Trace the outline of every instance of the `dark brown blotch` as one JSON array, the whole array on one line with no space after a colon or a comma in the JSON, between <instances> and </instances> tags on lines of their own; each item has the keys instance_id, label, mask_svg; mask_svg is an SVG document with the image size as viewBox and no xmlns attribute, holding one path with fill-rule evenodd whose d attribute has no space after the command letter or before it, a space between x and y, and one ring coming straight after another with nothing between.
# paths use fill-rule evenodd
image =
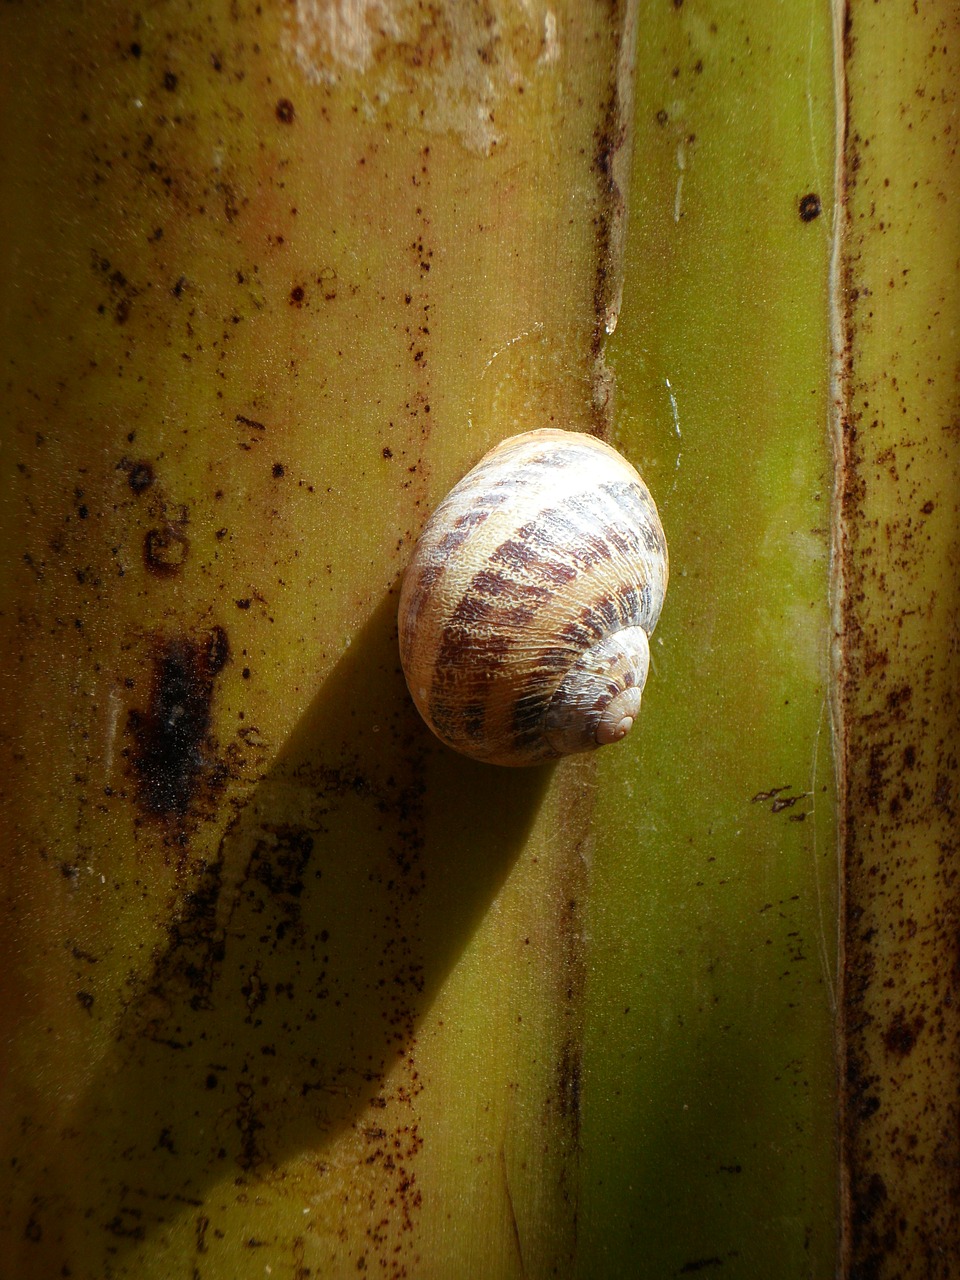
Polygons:
<instances>
[{"instance_id":1,"label":"dark brown blotch","mask_svg":"<svg viewBox=\"0 0 960 1280\"><path fill-rule=\"evenodd\" d=\"M141 494L154 483L155 475L153 466L149 461L143 460L130 464L128 475L128 485L135 495Z\"/></svg>"},{"instance_id":2,"label":"dark brown blotch","mask_svg":"<svg viewBox=\"0 0 960 1280\"><path fill-rule=\"evenodd\" d=\"M181 526L173 524L169 524L161 528L155 528L148 530L144 537L143 548L144 564L148 571L158 577L171 577L178 573L187 559L189 552L189 540Z\"/></svg>"},{"instance_id":3,"label":"dark brown blotch","mask_svg":"<svg viewBox=\"0 0 960 1280\"><path fill-rule=\"evenodd\" d=\"M229 643L226 631L218 625L203 637L177 636L165 640L155 653L147 708L130 710L126 728L134 743L128 759L136 780L138 802L150 815L163 818L181 818L189 812L202 784L215 785L222 781L222 771L217 765L210 729L215 680L229 659Z\"/></svg>"},{"instance_id":4,"label":"dark brown blotch","mask_svg":"<svg viewBox=\"0 0 960 1280\"><path fill-rule=\"evenodd\" d=\"M463 706L463 731L469 739L477 740L482 736L485 725L486 715L486 708L484 703L476 701Z\"/></svg>"},{"instance_id":5,"label":"dark brown blotch","mask_svg":"<svg viewBox=\"0 0 960 1280\"><path fill-rule=\"evenodd\" d=\"M230 654L229 642L226 629L218 625L213 627L207 638L207 667L210 674L214 676L220 673L227 664Z\"/></svg>"},{"instance_id":6,"label":"dark brown blotch","mask_svg":"<svg viewBox=\"0 0 960 1280\"><path fill-rule=\"evenodd\" d=\"M821 200L818 194L812 192L805 195L800 199L798 209L800 218L804 223L808 223L816 219L820 214L822 210Z\"/></svg>"},{"instance_id":7,"label":"dark brown blotch","mask_svg":"<svg viewBox=\"0 0 960 1280\"><path fill-rule=\"evenodd\" d=\"M434 683L437 687L449 683L456 678L452 673L471 668L486 680L491 679L494 669L501 665L510 648L510 640L495 630L490 630L484 625L477 626L451 624L442 633L435 663ZM478 619L482 625L483 614L478 612Z\"/></svg>"},{"instance_id":8,"label":"dark brown blotch","mask_svg":"<svg viewBox=\"0 0 960 1280\"><path fill-rule=\"evenodd\" d=\"M884 1035L884 1043L888 1052L900 1057L905 1057L914 1049L918 1037L924 1026L924 1019L920 1015L908 1021L904 1010L900 1010L893 1018Z\"/></svg>"}]
</instances>

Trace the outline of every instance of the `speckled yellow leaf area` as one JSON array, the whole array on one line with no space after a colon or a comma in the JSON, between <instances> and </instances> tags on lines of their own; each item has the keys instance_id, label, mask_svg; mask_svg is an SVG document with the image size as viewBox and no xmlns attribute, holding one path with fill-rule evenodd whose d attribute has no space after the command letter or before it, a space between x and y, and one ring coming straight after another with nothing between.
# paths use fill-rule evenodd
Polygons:
<instances>
[{"instance_id":1,"label":"speckled yellow leaf area","mask_svg":"<svg viewBox=\"0 0 960 1280\"><path fill-rule=\"evenodd\" d=\"M960 1075L957 948L960 784L960 357L960 153L957 130L960 77L960 12L955 4L850 4L844 13L847 208L839 282L839 447L843 462L838 553L844 777L843 842L846 875L844 1160L847 1183L845 1250L850 1275L881 1279L955 1276L960 1270Z\"/></svg>"},{"instance_id":2,"label":"speckled yellow leaf area","mask_svg":"<svg viewBox=\"0 0 960 1280\"><path fill-rule=\"evenodd\" d=\"M544 2L438 6L426 21L424 6L414 0L297 0L291 7L283 42L309 81L324 86L342 85L345 79L357 79L362 97L362 111L367 119L406 120L407 125L440 134L455 133L467 150L488 155L505 141L504 101L524 92L569 53L567 28L562 45L557 8Z\"/></svg>"},{"instance_id":3,"label":"speckled yellow leaf area","mask_svg":"<svg viewBox=\"0 0 960 1280\"><path fill-rule=\"evenodd\" d=\"M606 429L610 394L597 359L617 306L616 271L632 15L603 3L447 5L170 0L145 7L66 0L0 14L2 556L3 996L3 1272L16 1277L454 1277L568 1274L575 1251L583 983L583 847L591 797L588 766L509 777L452 757L433 741L408 700L396 653L396 587L414 539L439 496L499 438L534 425Z\"/></svg>"}]
</instances>

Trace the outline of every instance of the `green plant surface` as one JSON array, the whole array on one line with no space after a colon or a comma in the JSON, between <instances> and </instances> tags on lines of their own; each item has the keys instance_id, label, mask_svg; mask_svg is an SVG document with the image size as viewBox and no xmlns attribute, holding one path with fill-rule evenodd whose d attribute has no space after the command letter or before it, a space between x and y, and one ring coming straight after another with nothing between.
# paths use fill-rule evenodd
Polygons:
<instances>
[{"instance_id":1,"label":"green plant surface","mask_svg":"<svg viewBox=\"0 0 960 1280\"><path fill-rule=\"evenodd\" d=\"M608 353L617 381L616 439L637 462L657 494L671 552L671 591L657 635L637 754L609 753L598 765L586 1024L581 1276L623 1277L641 1257L645 1274L803 1277L833 1274L837 1245L836 1082L833 1043L837 978L836 808L830 710L830 268L833 241L835 122L831 7L685 5L654 6L640 29L634 158L623 311Z\"/></svg>"}]
</instances>

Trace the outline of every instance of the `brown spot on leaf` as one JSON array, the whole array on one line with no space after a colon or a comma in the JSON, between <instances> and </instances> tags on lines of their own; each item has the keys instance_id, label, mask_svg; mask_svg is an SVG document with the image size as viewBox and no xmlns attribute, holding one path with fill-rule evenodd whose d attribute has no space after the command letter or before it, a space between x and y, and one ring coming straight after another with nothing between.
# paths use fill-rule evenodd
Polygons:
<instances>
[{"instance_id":1,"label":"brown spot on leaf","mask_svg":"<svg viewBox=\"0 0 960 1280\"><path fill-rule=\"evenodd\" d=\"M905 1011L901 1009L894 1017L884 1035L884 1043L888 1052L903 1057L911 1052L924 1025L924 1020L922 1016L916 1017L908 1022L905 1015Z\"/></svg>"},{"instance_id":2,"label":"brown spot on leaf","mask_svg":"<svg viewBox=\"0 0 960 1280\"><path fill-rule=\"evenodd\" d=\"M128 483L131 490L138 495L142 493L152 485L155 479L153 465L148 461L140 461L129 465Z\"/></svg>"},{"instance_id":3,"label":"brown spot on leaf","mask_svg":"<svg viewBox=\"0 0 960 1280\"><path fill-rule=\"evenodd\" d=\"M204 637L177 636L163 641L155 655L148 707L130 712L126 728L135 743L129 757L137 783L138 802L152 816L177 819L188 813L202 784L219 785L224 771L217 764L209 727L215 680L229 658L229 644L226 631L217 625Z\"/></svg>"},{"instance_id":4,"label":"brown spot on leaf","mask_svg":"<svg viewBox=\"0 0 960 1280\"><path fill-rule=\"evenodd\" d=\"M820 214L822 210L821 201L819 195L815 193L809 193L800 198L798 209L801 221L808 223L816 219Z\"/></svg>"},{"instance_id":5,"label":"brown spot on leaf","mask_svg":"<svg viewBox=\"0 0 960 1280\"><path fill-rule=\"evenodd\" d=\"M144 538L143 547L144 564L148 571L159 577L171 577L179 572L186 560L189 552L189 539L180 524L169 524L161 528L155 528L148 530Z\"/></svg>"}]
</instances>

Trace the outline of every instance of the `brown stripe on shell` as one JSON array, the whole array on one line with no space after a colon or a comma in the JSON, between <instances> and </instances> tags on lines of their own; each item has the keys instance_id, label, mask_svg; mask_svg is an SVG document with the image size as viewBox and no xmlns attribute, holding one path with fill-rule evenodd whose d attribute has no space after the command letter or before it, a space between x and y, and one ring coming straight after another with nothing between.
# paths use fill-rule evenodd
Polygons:
<instances>
[{"instance_id":1,"label":"brown stripe on shell","mask_svg":"<svg viewBox=\"0 0 960 1280\"><path fill-rule=\"evenodd\" d=\"M463 706L462 715L463 731L468 739L477 740L482 736L485 727L486 717L486 705L482 701Z\"/></svg>"},{"instance_id":2,"label":"brown stripe on shell","mask_svg":"<svg viewBox=\"0 0 960 1280\"><path fill-rule=\"evenodd\" d=\"M407 615L408 624L415 622L432 590L444 572L448 561L456 552L487 519L490 511L482 509L473 509L464 513L453 521L451 530L442 537L438 544L436 558L426 564L419 573L409 596Z\"/></svg>"},{"instance_id":3,"label":"brown stripe on shell","mask_svg":"<svg viewBox=\"0 0 960 1280\"><path fill-rule=\"evenodd\" d=\"M622 588L619 597L622 626L641 624L644 612L641 595L633 585Z\"/></svg>"},{"instance_id":4,"label":"brown stripe on shell","mask_svg":"<svg viewBox=\"0 0 960 1280\"><path fill-rule=\"evenodd\" d=\"M428 564L413 576L414 570L407 570L411 581L415 581L415 585L409 589L407 601L403 616L400 620L401 641L405 641L407 635L413 632L425 605L429 601L432 589L442 572L442 565Z\"/></svg>"},{"instance_id":5,"label":"brown stripe on shell","mask_svg":"<svg viewBox=\"0 0 960 1280\"><path fill-rule=\"evenodd\" d=\"M455 657L455 643L452 637L448 639L448 666L437 669L427 691L426 700L431 725L440 736L454 743L458 740L466 715L472 722L485 723L488 711L488 697L492 673L501 664L507 647L500 636L493 634L481 637L470 637L461 632L460 662Z\"/></svg>"},{"instance_id":6,"label":"brown stripe on shell","mask_svg":"<svg viewBox=\"0 0 960 1280\"><path fill-rule=\"evenodd\" d=\"M556 586L567 583L576 572L560 564L531 557L527 561L549 582L549 586L514 579L498 569L483 569L474 575L442 633L434 662L434 679L428 693L429 714L441 735L456 739L462 734L475 741L489 721L487 701L496 671L504 666L513 647L524 644L524 629L533 621L538 610L553 601ZM542 683L547 676L550 698L570 665L571 654L554 650L532 681ZM467 693L463 672L470 668L483 674L473 682L484 697L467 704L463 700ZM490 559L517 564L516 542L508 550L503 543ZM457 700L452 703L442 675L457 673L459 683Z\"/></svg>"},{"instance_id":7,"label":"brown stripe on shell","mask_svg":"<svg viewBox=\"0 0 960 1280\"><path fill-rule=\"evenodd\" d=\"M576 577L576 571L572 566L552 557L544 557L538 554L537 549L530 537L525 539L521 536L517 539L509 539L500 545L490 558L492 562L504 565L508 569L522 572L554 587L562 586Z\"/></svg>"},{"instance_id":8,"label":"brown stripe on shell","mask_svg":"<svg viewBox=\"0 0 960 1280\"><path fill-rule=\"evenodd\" d=\"M622 614L618 603L611 596L595 601L589 610L584 612L590 614L584 618L587 625L595 628L598 636L613 633L622 627Z\"/></svg>"},{"instance_id":9,"label":"brown stripe on shell","mask_svg":"<svg viewBox=\"0 0 960 1280\"><path fill-rule=\"evenodd\" d=\"M474 575L460 599L443 631L438 652L438 665L443 665L442 657L447 639L455 639L458 633L472 630L481 618L486 626L521 626L530 621L541 607L553 598L552 590L533 583L518 582L495 570L482 570Z\"/></svg>"},{"instance_id":10,"label":"brown stripe on shell","mask_svg":"<svg viewBox=\"0 0 960 1280\"><path fill-rule=\"evenodd\" d=\"M611 558L612 552L600 534L585 535L577 523L566 516L558 509L547 509L539 514L538 521L540 528L532 536L538 541L554 550L558 547L563 547L572 562L580 569L589 568Z\"/></svg>"},{"instance_id":11,"label":"brown stripe on shell","mask_svg":"<svg viewBox=\"0 0 960 1280\"><path fill-rule=\"evenodd\" d=\"M552 592L538 585L517 582L494 570L482 570L474 576L441 634L433 665L433 678L427 693L427 701L434 724L445 734L452 734L470 706L472 719L476 719L476 704L483 705L486 718L486 697L495 671L502 666L509 652L544 602L551 598ZM460 705L451 705L447 687L456 683ZM475 685L479 695L467 704L463 700Z\"/></svg>"},{"instance_id":12,"label":"brown stripe on shell","mask_svg":"<svg viewBox=\"0 0 960 1280\"><path fill-rule=\"evenodd\" d=\"M451 530L442 537L438 545L438 551L442 556L447 557L457 550L489 516L490 510L482 508L473 509L461 515L454 520Z\"/></svg>"},{"instance_id":13,"label":"brown stripe on shell","mask_svg":"<svg viewBox=\"0 0 960 1280\"><path fill-rule=\"evenodd\" d=\"M610 496L630 522L624 528L629 533L631 546L642 546L647 552L659 555L666 554L666 545L654 503L648 492L632 482L610 482L600 486L601 491Z\"/></svg>"},{"instance_id":14,"label":"brown stripe on shell","mask_svg":"<svg viewBox=\"0 0 960 1280\"><path fill-rule=\"evenodd\" d=\"M588 648L596 638L596 632L584 625L581 614L581 619L573 619L566 624L559 638L562 640L568 651L583 651Z\"/></svg>"}]
</instances>

